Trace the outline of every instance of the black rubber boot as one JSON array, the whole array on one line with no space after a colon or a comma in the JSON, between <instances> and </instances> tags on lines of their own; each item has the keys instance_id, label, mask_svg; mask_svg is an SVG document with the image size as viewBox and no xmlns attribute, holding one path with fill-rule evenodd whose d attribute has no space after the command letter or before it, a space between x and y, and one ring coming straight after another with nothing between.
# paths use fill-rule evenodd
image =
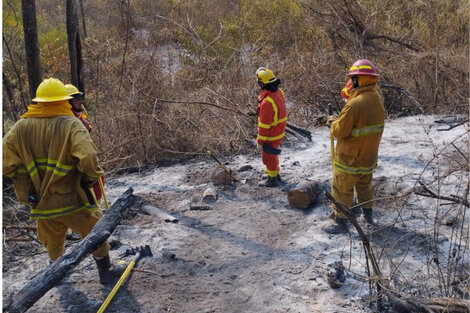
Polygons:
<instances>
[{"instance_id":1,"label":"black rubber boot","mask_svg":"<svg viewBox=\"0 0 470 313\"><path fill-rule=\"evenodd\" d=\"M354 206L352 209L352 211L356 217L359 217L360 216L362 212L361 213L361 208L357 206Z\"/></svg>"},{"instance_id":2,"label":"black rubber boot","mask_svg":"<svg viewBox=\"0 0 470 313\"><path fill-rule=\"evenodd\" d=\"M363 215L364 221L368 224L375 226L376 225L373 219L373 212L372 208L363 208L362 211L363 211Z\"/></svg>"},{"instance_id":3,"label":"black rubber boot","mask_svg":"<svg viewBox=\"0 0 470 313\"><path fill-rule=\"evenodd\" d=\"M268 179L261 181L258 184L259 187L277 187L279 184L279 180L278 182L277 176L275 177L268 177Z\"/></svg>"},{"instance_id":4,"label":"black rubber boot","mask_svg":"<svg viewBox=\"0 0 470 313\"><path fill-rule=\"evenodd\" d=\"M276 179L279 180L277 181L281 183L284 182L281 178L280 174L279 173L276 177ZM266 180L267 179L270 177L266 175L263 175L262 179Z\"/></svg>"},{"instance_id":5,"label":"black rubber boot","mask_svg":"<svg viewBox=\"0 0 470 313\"><path fill-rule=\"evenodd\" d=\"M343 218L335 217L336 218L327 225L322 228L326 233L331 234L343 234L348 232L349 231L348 227L347 220Z\"/></svg>"},{"instance_id":6,"label":"black rubber boot","mask_svg":"<svg viewBox=\"0 0 470 313\"><path fill-rule=\"evenodd\" d=\"M126 267L113 265L111 264L109 255L107 255L107 256L99 260L95 259L95 261L97 265L98 270L100 279L100 283L104 285L107 284L116 282L125 270L125 268Z\"/></svg>"}]
</instances>

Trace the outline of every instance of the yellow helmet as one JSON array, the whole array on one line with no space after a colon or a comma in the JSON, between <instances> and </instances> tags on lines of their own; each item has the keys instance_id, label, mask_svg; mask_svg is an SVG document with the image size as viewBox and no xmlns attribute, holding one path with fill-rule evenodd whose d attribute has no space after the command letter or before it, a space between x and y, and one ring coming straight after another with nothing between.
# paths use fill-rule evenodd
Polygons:
<instances>
[{"instance_id":1,"label":"yellow helmet","mask_svg":"<svg viewBox=\"0 0 470 313\"><path fill-rule=\"evenodd\" d=\"M258 82L260 81L266 84L273 82L276 80L275 74L269 69L262 67L260 67L256 72Z\"/></svg>"},{"instance_id":2,"label":"yellow helmet","mask_svg":"<svg viewBox=\"0 0 470 313\"><path fill-rule=\"evenodd\" d=\"M68 94L68 95L73 96L75 95L82 96L84 95L84 93L79 91L78 88L71 84L66 84L65 86L67 90Z\"/></svg>"},{"instance_id":3,"label":"yellow helmet","mask_svg":"<svg viewBox=\"0 0 470 313\"><path fill-rule=\"evenodd\" d=\"M54 78L44 79L38 87L36 93L36 98L32 99L32 101L39 102L52 102L70 99L74 98L68 94L67 89L63 83L59 80Z\"/></svg>"}]
</instances>

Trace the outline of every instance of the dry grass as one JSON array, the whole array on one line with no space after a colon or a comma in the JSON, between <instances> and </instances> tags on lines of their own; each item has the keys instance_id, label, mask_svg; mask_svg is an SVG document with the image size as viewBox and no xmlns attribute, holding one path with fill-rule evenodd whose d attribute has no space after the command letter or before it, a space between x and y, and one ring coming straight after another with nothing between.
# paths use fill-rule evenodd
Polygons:
<instances>
[{"instance_id":1,"label":"dry grass","mask_svg":"<svg viewBox=\"0 0 470 313\"><path fill-rule=\"evenodd\" d=\"M339 110L342 104L339 92L345 82L347 69L358 58L366 57L376 64L381 74L380 89L390 116L414 114L423 112L452 114L467 112L468 42L468 7L460 1L359 1L279 0L267 2L259 0L221 1L173 1L125 0L116 2L84 1L88 37L83 41L87 108L95 125L93 136L102 153L101 158L108 172L123 166L170 163L199 155L208 149L231 155L247 148L244 138L256 136L255 108L258 90L253 73L260 66L269 66L283 81L282 86L292 106L289 110L290 121L305 127L311 126L316 117L326 113L327 104L331 103ZM16 31L13 21L18 14L16 0L5 1L4 37L11 49L11 55L4 49L4 71L12 91L11 95L4 93L4 120L14 121L25 107L20 100L21 90L27 90L26 80L17 78L13 66L20 72L25 72L25 64L22 58L21 32ZM65 40L51 42L53 35L65 20L64 12L52 3L38 5L39 25L41 48L49 57L43 59L44 76L56 76L68 82L68 60Z\"/></svg>"}]
</instances>

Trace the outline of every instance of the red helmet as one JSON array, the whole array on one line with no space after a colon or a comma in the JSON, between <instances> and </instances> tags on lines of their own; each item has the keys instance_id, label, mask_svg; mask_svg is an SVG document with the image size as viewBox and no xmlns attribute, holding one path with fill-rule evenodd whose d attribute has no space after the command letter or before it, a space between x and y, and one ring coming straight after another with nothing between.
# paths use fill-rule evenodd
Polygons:
<instances>
[{"instance_id":1,"label":"red helmet","mask_svg":"<svg viewBox=\"0 0 470 313\"><path fill-rule=\"evenodd\" d=\"M358 60L353 64L349 70L348 75L349 76L364 75L369 76L373 76L378 77L379 75L377 72L376 67L369 60L365 59L361 59L359 60Z\"/></svg>"}]
</instances>

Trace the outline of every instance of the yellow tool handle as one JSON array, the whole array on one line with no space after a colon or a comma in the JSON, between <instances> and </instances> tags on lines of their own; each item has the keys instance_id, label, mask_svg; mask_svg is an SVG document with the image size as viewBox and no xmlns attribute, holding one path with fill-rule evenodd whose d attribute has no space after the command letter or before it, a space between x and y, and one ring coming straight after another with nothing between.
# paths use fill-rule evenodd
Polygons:
<instances>
[{"instance_id":1,"label":"yellow tool handle","mask_svg":"<svg viewBox=\"0 0 470 313\"><path fill-rule=\"evenodd\" d=\"M121 276L119 280L113 288L109 295L107 297L102 304L97 313L102 313L107 307L117 292L128 276L134 266L136 262L135 260L132 260L124 272Z\"/></svg>"},{"instance_id":2,"label":"yellow tool handle","mask_svg":"<svg viewBox=\"0 0 470 313\"><path fill-rule=\"evenodd\" d=\"M331 152L332 168L334 169L335 148L334 145L334 138L332 134L330 132L330 140Z\"/></svg>"},{"instance_id":3,"label":"yellow tool handle","mask_svg":"<svg viewBox=\"0 0 470 313\"><path fill-rule=\"evenodd\" d=\"M83 104L81 104L82 109L87 117L89 117L89 116Z\"/></svg>"},{"instance_id":4,"label":"yellow tool handle","mask_svg":"<svg viewBox=\"0 0 470 313\"><path fill-rule=\"evenodd\" d=\"M105 191L102 179L101 180L101 176L98 180L99 180L99 183L102 193L105 203L106 209L109 209L109 205L107 197Z\"/></svg>"},{"instance_id":5,"label":"yellow tool handle","mask_svg":"<svg viewBox=\"0 0 470 313\"><path fill-rule=\"evenodd\" d=\"M90 187L89 190L97 207L98 208L99 208L99 204L97 200L96 195L95 195L93 187Z\"/></svg>"},{"instance_id":6,"label":"yellow tool handle","mask_svg":"<svg viewBox=\"0 0 470 313\"><path fill-rule=\"evenodd\" d=\"M335 152L334 143L334 138L330 130L330 140L331 152L332 166L333 171L334 169L334 157ZM329 103L328 106L328 113L329 117L333 115L333 108L331 103ZM330 126L329 127L330 129Z\"/></svg>"}]
</instances>

